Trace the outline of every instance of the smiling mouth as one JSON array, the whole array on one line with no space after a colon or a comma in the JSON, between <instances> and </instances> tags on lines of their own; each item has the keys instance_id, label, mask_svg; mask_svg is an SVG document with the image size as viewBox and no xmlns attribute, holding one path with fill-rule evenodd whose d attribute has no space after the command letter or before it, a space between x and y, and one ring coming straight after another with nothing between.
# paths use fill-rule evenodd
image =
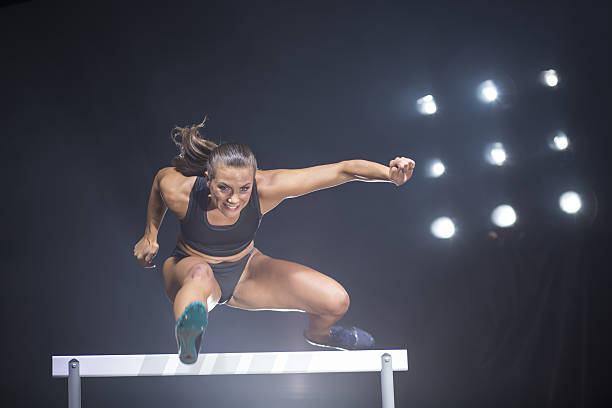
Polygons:
<instances>
[{"instance_id":1,"label":"smiling mouth","mask_svg":"<svg viewBox=\"0 0 612 408\"><path fill-rule=\"evenodd\" d=\"M224 203L222 204L226 207L225 208L231 211L233 211L237 209L238 209L239 205L234 206L232 207L227 204L228 203Z\"/></svg>"}]
</instances>

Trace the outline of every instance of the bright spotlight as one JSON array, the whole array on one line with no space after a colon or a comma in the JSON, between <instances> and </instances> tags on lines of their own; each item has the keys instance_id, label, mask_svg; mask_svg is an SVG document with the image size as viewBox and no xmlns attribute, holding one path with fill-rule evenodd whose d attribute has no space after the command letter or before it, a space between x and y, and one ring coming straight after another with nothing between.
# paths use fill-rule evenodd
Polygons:
<instances>
[{"instance_id":1,"label":"bright spotlight","mask_svg":"<svg viewBox=\"0 0 612 408\"><path fill-rule=\"evenodd\" d=\"M494 209L491 215L491 219L493 223L497 226L502 228L506 228L511 226L515 224L517 218L516 214L514 210L511 206L507 205L500 205Z\"/></svg>"},{"instance_id":2,"label":"bright spotlight","mask_svg":"<svg viewBox=\"0 0 612 408\"><path fill-rule=\"evenodd\" d=\"M560 131L554 135L550 141L550 147L555 150L561 151L567 149L569 145L569 140L567 136L564 132Z\"/></svg>"},{"instance_id":3,"label":"bright spotlight","mask_svg":"<svg viewBox=\"0 0 612 408\"><path fill-rule=\"evenodd\" d=\"M481 83L479 87L479 91L478 93L480 98L483 102L490 103L494 101L498 98L498 91L496 86L490 79Z\"/></svg>"},{"instance_id":4,"label":"bright spotlight","mask_svg":"<svg viewBox=\"0 0 612 408\"><path fill-rule=\"evenodd\" d=\"M428 168L428 176L436 178L442 176L445 172L445 167L443 163L438 159L437 159L430 161Z\"/></svg>"},{"instance_id":5,"label":"bright spotlight","mask_svg":"<svg viewBox=\"0 0 612 408\"><path fill-rule=\"evenodd\" d=\"M494 143L490 145L486 157L487 161L491 164L499 166L503 165L506 161L507 157L505 150L502 144L498 142L499 143Z\"/></svg>"},{"instance_id":6,"label":"bright spotlight","mask_svg":"<svg viewBox=\"0 0 612 408\"><path fill-rule=\"evenodd\" d=\"M432 95L427 95L417 100L417 110L422 114L427 115L431 115L437 113L437 107L434 99Z\"/></svg>"},{"instance_id":7,"label":"bright spotlight","mask_svg":"<svg viewBox=\"0 0 612 408\"><path fill-rule=\"evenodd\" d=\"M559 79L557 73L554 69L549 69L551 70L546 70L541 72L540 77L541 82L545 85L549 87L554 87L558 85L559 81Z\"/></svg>"},{"instance_id":8,"label":"bright spotlight","mask_svg":"<svg viewBox=\"0 0 612 408\"><path fill-rule=\"evenodd\" d=\"M452 237L455 233L455 227L453 222L450 218L446 217L440 217L433 221L431 225L431 233L436 237L440 239L448 239Z\"/></svg>"},{"instance_id":9,"label":"bright spotlight","mask_svg":"<svg viewBox=\"0 0 612 408\"><path fill-rule=\"evenodd\" d=\"M569 214L575 214L581 209L582 205L580 195L573 191L569 191L564 193L560 196L559 203L560 208L565 212Z\"/></svg>"}]
</instances>

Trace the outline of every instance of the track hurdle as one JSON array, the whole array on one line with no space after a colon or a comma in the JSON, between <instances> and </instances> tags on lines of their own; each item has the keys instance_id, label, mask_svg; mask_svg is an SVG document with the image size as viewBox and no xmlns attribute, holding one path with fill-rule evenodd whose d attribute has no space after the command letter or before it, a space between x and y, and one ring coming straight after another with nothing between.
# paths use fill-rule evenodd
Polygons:
<instances>
[{"instance_id":1,"label":"track hurdle","mask_svg":"<svg viewBox=\"0 0 612 408\"><path fill-rule=\"evenodd\" d=\"M52 356L52 377L68 377L68 408L81 408L81 377L174 376L181 375L216 375L261 374L325 373L348 372L381 372L382 408L394 408L393 371L408 371L407 350L357 350L353 351L266 352L256 353L218 353L200 354L196 363L192 365L181 364L177 354Z\"/></svg>"}]
</instances>

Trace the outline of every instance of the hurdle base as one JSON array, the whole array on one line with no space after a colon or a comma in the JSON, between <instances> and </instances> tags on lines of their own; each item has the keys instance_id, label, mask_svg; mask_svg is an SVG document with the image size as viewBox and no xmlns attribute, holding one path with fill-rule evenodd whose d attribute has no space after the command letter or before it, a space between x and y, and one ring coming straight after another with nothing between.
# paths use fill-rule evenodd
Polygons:
<instances>
[{"instance_id":1,"label":"hurdle base","mask_svg":"<svg viewBox=\"0 0 612 408\"><path fill-rule=\"evenodd\" d=\"M176 354L154 355L109 355L87 356L52 356L52 376L68 378L68 408L81 408L81 377L116 377L139 376L194 375L250 374L328 373L335 372L362 372L367 371L380 372L382 408L394 408L394 394L393 371L408 371L407 350L363 350L359 351L336 351L241 353L218 353L200 354L198 363L191 365L185 365L180 362Z\"/></svg>"},{"instance_id":2,"label":"hurdle base","mask_svg":"<svg viewBox=\"0 0 612 408\"><path fill-rule=\"evenodd\" d=\"M80 364L77 359L73 359L69 361L68 368L69 373L68 378L68 408L81 408L81 387L80 368Z\"/></svg>"}]
</instances>

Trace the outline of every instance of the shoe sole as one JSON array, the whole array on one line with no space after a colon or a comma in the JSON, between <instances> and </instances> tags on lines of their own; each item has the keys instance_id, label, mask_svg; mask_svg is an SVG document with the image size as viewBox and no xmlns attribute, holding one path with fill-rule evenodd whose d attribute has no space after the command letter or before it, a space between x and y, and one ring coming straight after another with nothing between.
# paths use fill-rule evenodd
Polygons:
<instances>
[{"instance_id":1,"label":"shoe sole","mask_svg":"<svg viewBox=\"0 0 612 408\"><path fill-rule=\"evenodd\" d=\"M311 345L319 347L325 348L342 351L349 351L348 349L337 346L334 346L325 344L317 343L313 341L308 339L309 338L304 337L305 341Z\"/></svg>"},{"instance_id":2,"label":"shoe sole","mask_svg":"<svg viewBox=\"0 0 612 408\"><path fill-rule=\"evenodd\" d=\"M176 337L179 349L179 360L185 364L194 364L197 360L203 334L207 324L207 312L203 305L196 303L188 306L177 325L176 333Z\"/></svg>"}]
</instances>

